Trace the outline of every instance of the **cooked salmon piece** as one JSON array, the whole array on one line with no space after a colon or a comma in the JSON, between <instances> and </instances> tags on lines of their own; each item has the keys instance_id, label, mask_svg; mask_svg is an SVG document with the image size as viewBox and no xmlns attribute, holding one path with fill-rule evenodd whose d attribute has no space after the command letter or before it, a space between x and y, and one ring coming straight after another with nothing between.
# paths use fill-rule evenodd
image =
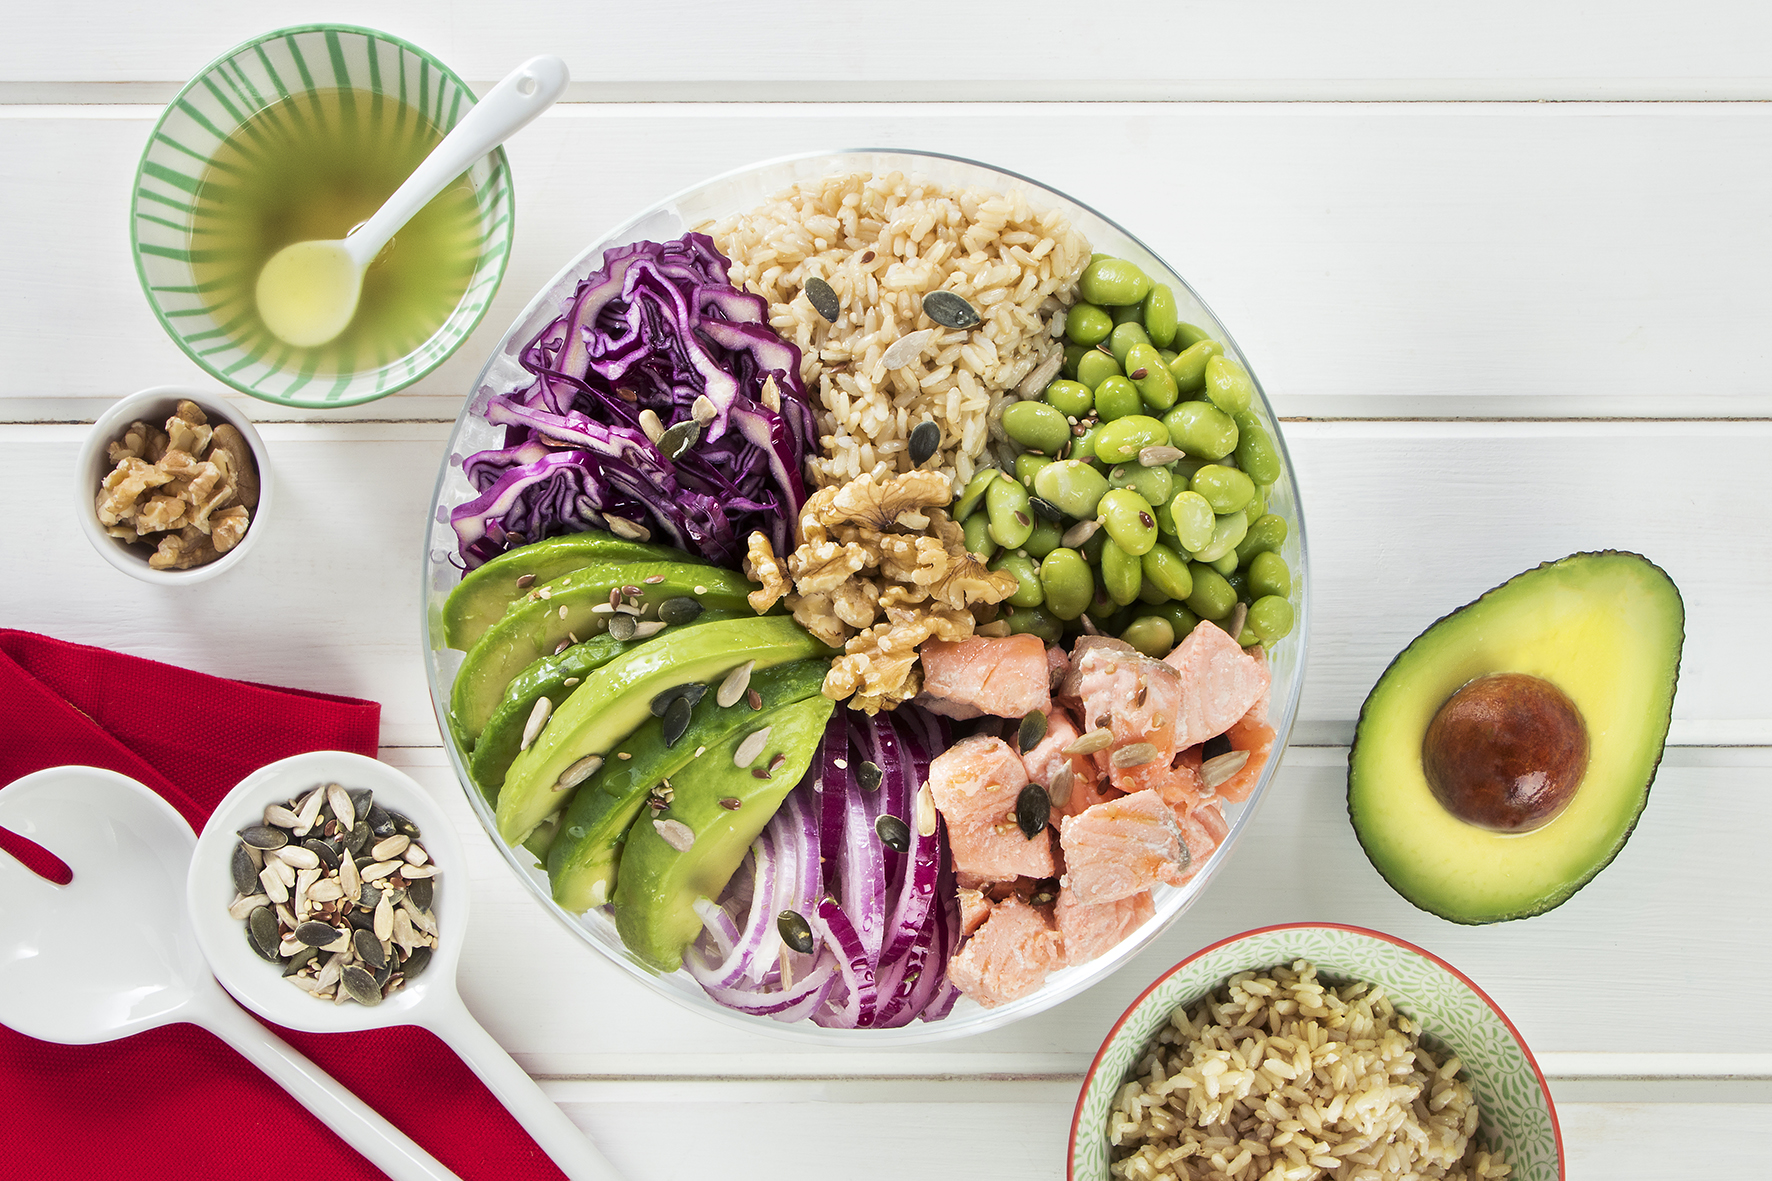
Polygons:
<instances>
[{"instance_id":1,"label":"cooked salmon piece","mask_svg":"<svg viewBox=\"0 0 1772 1181\"><path fill-rule=\"evenodd\" d=\"M1236 802L1246 799L1258 782L1263 769L1270 758L1276 733L1274 728L1256 716L1252 709L1251 714L1240 720L1224 733L1234 751L1247 751L1249 755L1247 762L1233 777L1217 786L1216 793L1220 799Z\"/></svg>"},{"instance_id":2,"label":"cooked salmon piece","mask_svg":"<svg viewBox=\"0 0 1772 1181\"><path fill-rule=\"evenodd\" d=\"M1154 789L1173 809L1184 810L1197 798L1198 780L1188 769L1175 766L1178 751L1175 719L1183 707L1182 675L1169 665L1146 656L1117 641L1098 637L1078 640L1067 685L1080 699L1086 731L1106 727L1111 731L1111 744L1093 757L1111 787L1128 794ZM1116 753L1136 744L1150 744L1145 761L1122 767L1113 766Z\"/></svg>"},{"instance_id":3,"label":"cooked salmon piece","mask_svg":"<svg viewBox=\"0 0 1772 1181\"><path fill-rule=\"evenodd\" d=\"M1062 749L1078 739L1079 731L1068 711L1054 704L1047 712L1048 728L1046 737L1023 757L1029 780L1048 790L1054 820L1063 815L1076 815L1103 799L1100 769L1094 759L1088 754L1065 755ZM1070 775L1068 783L1063 783L1063 772L1068 768ZM1062 804L1057 797L1061 792L1066 796ZM1059 790L1054 788L1055 783L1064 784Z\"/></svg>"},{"instance_id":4,"label":"cooked salmon piece","mask_svg":"<svg viewBox=\"0 0 1772 1181\"><path fill-rule=\"evenodd\" d=\"M972 935L986 920L992 911L992 904L980 890L961 887L957 891L963 935Z\"/></svg>"},{"instance_id":5,"label":"cooked salmon piece","mask_svg":"<svg viewBox=\"0 0 1772 1181\"><path fill-rule=\"evenodd\" d=\"M1054 875L1051 829L1043 829L1030 841L1019 828L1015 813L1019 794L1028 782L1026 767L1015 750L999 738L976 735L955 744L932 761L928 778L936 806L946 824L955 875L971 880L1004 881L1020 876L1043 878Z\"/></svg>"},{"instance_id":6,"label":"cooked salmon piece","mask_svg":"<svg viewBox=\"0 0 1772 1181\"><path fill-rule=\"evenodd\" d=\"M1148 889L1113 902L1087 903L1078 901L1075 891L1066 886L1060 890L1055 907L1055 921L1062 938L1065 963L1071 965L1086 963L1107 952L1155 914L1155 907Z\"/></svg>"},{"instance_id":7,"label":"cooked salmon piece","mask_svg":"<svg viewBox=\"0 0 1772 1181\"><path fill-rule=\"evenodd\" d=\"M1155 791L1146 790L1096 805L1077 816L1062 819L1059 837L1066 870L1062 885L1072 890L1080 903L1105 903L1127 898L1158 883L1180 884L1186 856L1175 814Z\"/></svg>"},{"instance_id":8,"label":"cooked salmon piece","mask_svg":"<svg viewBox=\"0 0 1772 1181\"><path fill-rule=\"evenodd\" d=\"M1027 713L1048 708L1051 704L1049 667L1044 643L1036 635L1024 634L1001 637L974 637L956 642L936 640L926 641L919 650L923 671L923 691L927 708L950 717L963 718L984 714L1019 719Z\"/></svg>"},{"instance_id":9,"label":"cooked salmon piece","mask_svg":"<svg viewBox=\"0 0 1772 1181\"><path fill-rule=\"evenodd\" d=\"M994 908L981 927L964 944L948 965L948 978L958 989L984 1007L990 1008L1036 991L1050 972L1064 965L1061 938L1044 909L1032 906L1013 896Z\"/></svg>"},{"instance_id":10,"label":"cooked salmon piece","mask_svg":"<svg viewBox=\"0 0 1772 1181\"><path fill-rule=\"evenodd\" d=\"M1271 678L1267 668L1244 652L1232 637L1215 625L1202 622L1164 660L1179 673L1181 688L1179 713L1172 718L1176 725L1176 745L1178 749L1198 744L1227 731L1266 695Z\"/></svg>"},{"instance_id":11,"label":"cooked salmon piece","mask_svg":"<svg viewBox=\"0 0 1772 1181\"><path fill-rule=\"evenodd\" d=\"M1184 815L1177 816L1177 822L1186 852L1183 864L1182 881L1190 879L1204 866L1211 855L1221 844L1228 830L1228 823L1223 816L1218 799L1204 802Z\"/></svg>"}]
</instances>

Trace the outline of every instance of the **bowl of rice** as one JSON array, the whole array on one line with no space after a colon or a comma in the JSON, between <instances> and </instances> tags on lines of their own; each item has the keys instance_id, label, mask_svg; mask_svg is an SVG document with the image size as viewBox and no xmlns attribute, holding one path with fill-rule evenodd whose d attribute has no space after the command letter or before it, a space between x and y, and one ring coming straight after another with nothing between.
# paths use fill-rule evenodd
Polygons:
<instances>
[{"instance_id":1,"label":"bowl of rice","mask_svg":"<svg viewBox=\"0 0 1772 1181\"><path fill-rule=\"evenodd\" d=\"M1067 1175L1073 1181L1248 1181L1418 1177L1471 1181L1560 1181L1564 1174L1559 1126L1543 1074L1515 1027L1480 988L1446 962L1393 936L1354 927L1324 924L1271 927L1234 936L1202 950L1165 973L1120 1017L1088 1071L1073 1120Z\"/></svg>"}]
</instances>

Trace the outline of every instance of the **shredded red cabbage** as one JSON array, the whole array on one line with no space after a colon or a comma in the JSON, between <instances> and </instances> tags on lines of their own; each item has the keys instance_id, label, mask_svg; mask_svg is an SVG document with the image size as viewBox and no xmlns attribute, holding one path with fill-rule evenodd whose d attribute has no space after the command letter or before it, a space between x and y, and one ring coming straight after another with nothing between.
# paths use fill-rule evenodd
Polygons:
<instances>
[{"instance_id":1,"label":"shredded red cabbage","mask_svg":"<svg viewBox=\"0 0 1772 1181\"><path fill-rule=\"evenodd\" d=\"M451 512L463 565L470 570L507 549L552 536L609 527L608 515L644 526L655 541L698 554L721 566L738 567L751 531L762 529L780 554L793 549L793 527L805 498L804 463L817 431L799 374L800 351L768 327L766 301L728 285L729 263L706 235L692 233L667 243L642 242L605 251L602 268L582 281L561 315L523 349L519 361L536 379L524 388L489 398L478 409L488 421L506 427L505 447L479 452L464 461L464 474L481 495ZM704 395L714 408L697 441L675 460L667 459L639 425L642 410L653 410L666 428L693 420L692 405ZM763 404L764 382L771 377L780 396L779 411Z\"/></svg>"}]
</instances>

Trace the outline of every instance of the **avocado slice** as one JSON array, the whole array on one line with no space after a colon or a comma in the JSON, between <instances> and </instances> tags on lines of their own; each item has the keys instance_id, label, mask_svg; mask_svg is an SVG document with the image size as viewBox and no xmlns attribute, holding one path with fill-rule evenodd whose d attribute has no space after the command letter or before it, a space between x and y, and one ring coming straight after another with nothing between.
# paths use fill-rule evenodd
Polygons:
<instances>
[{"instance_id":1,"label":"avocado slice","mask_svg":"<svg viewBox=\"0 0 1772 1181\"><path fill-rule=\"evenodd\" d=\"M476 742L514 677L539 658L553 653L563 640L584 640L607 630L611 591L628 586L638 587L643 605L652 609L649 619L656 619L657 604L675 597L693 597L706 608L750 613L746 597L755 587L738 573L677 562L600 564L565 574L533 589L506 612L471 648L456 675L451 694L452 721L463 737Z\"/></svg>"},{"instance_id":2,"label":"avocado slice","mask_svg":"<svg viewBox=\"0 0 1772 1181\"><path fill-rule=\"evenodd\" d=\"M650 820L643 817L628 831L613 899L616 927L627 948L647 964L667 973L681 967L683 951L701 933L703 922L692 906L700 898L718 898L750 847L788 793L806 773L836 703L820 695L761 714L673 778L673 799L668 808ZM735 767L735 751L750 734L763 725L771 727L767 742L753 763ZM678 851L659 831L660 821L685 824L694 839L687 851ZM751 768L767 768L779 753L787 760L766 779L755 776ZM722 799L739 802L735 809L721 803Z\"/></svg>"},{"instance_id":3,"label":"avocado slice","mask_svg":"<svg viewBox=\"0 0 1772 1181\"><path fill-rule=\"evenodd\" d=\"M446 646L466 651L502 616L510 605L524 595L524 588L518 585L520 578L531 575L533 584L545 584L565 574L596 563L648 561L699 563L695 556L668 547L627 540L603 531L591 531L545 540L510 550L467 573L446 599L441 617Z\"/></svg>"},{"instance_id":4,"label":"avocado slice","mask_svg":"<svg viewBox=\"0 0 1772 1181\"><path fill-rule=\"evenodd\" d=\"M758 669L827 654L828 650L788 616L750 616L670 629L591 673L552 716L536 741L513 761L500 792L496 812L500 835L512 846L523 840L534 826L566 802L556 787L568 767L587 755L608 755L649 716L651 699L660 692L679 685L708 682L753 659Z\"/></svg>"},{"instance_id":5,"label":"avocado slice","mask_svg":"<svg viewBox=\"0 0 1772 1181\"><path fill-rule=\"evenodd\" d=\"M1413 905L1452 921L1476 925L1537 915L1563 903L1611 862L1632 832L1654 778L1668 731L1683 642L1684 608L1678 590L1666 573L1636 553L1580 553L1523 573L1435 623L1396 657L1364 702L1349 758L1348 809L1356 834L1375 869ZM1565 809L1541 827L1524 832L1495 832L1457 817L1436 797L1424 769L1424 740L1444 702L1470 683L1502 672L1540 678L1563 693L1586 726L1587 765Z\"/></svg>"},{"instance_id":6,"label":"avocado slice","mask_svg":"<svg viewBox=\"0 0 1772 1181\"><path fill-rule=\"evenodd\" d=\"M547 868L555 901L576 914L608 902L615 881L623 834L645 807L652 790L668 779L675 794L677 777L686 767L727 743L733 734L747 735L763 724L763 713L819 694L829 666L825 660L801 660L753 673L750 683L762 705L755 711L742 699L731 707L719 707L714 691L706 693L693 709L688 729L673 747L664 744L661 718L650 718L620 746L630 760L610 759L577 789L567 809L560 833L549 853Z\"/></svg>"}]
</instances>

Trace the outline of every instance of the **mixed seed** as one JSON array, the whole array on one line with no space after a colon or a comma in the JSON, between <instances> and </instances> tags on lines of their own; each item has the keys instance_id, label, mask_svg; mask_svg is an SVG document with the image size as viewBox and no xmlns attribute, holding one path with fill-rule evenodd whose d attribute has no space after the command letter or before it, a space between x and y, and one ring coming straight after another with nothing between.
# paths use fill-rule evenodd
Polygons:
<instances>
[{"instance_id":1,"label":"mixed seed","mask_svg":"<svg viewBox=\"0 0 1772 1181\"><path fill-rule=\"evenodd\" d=\"M236 895L228 914L244 923L249 944L262 959L281 965L285 979L319 999L375 1005L421 973L429 964L439 929L431 912L437 868L420 840L420 829L405 816L376 804L371 790L321 784L302 797L265 808L262 824L242 828L230 864Z\"/></svg>"}]
</instances>

